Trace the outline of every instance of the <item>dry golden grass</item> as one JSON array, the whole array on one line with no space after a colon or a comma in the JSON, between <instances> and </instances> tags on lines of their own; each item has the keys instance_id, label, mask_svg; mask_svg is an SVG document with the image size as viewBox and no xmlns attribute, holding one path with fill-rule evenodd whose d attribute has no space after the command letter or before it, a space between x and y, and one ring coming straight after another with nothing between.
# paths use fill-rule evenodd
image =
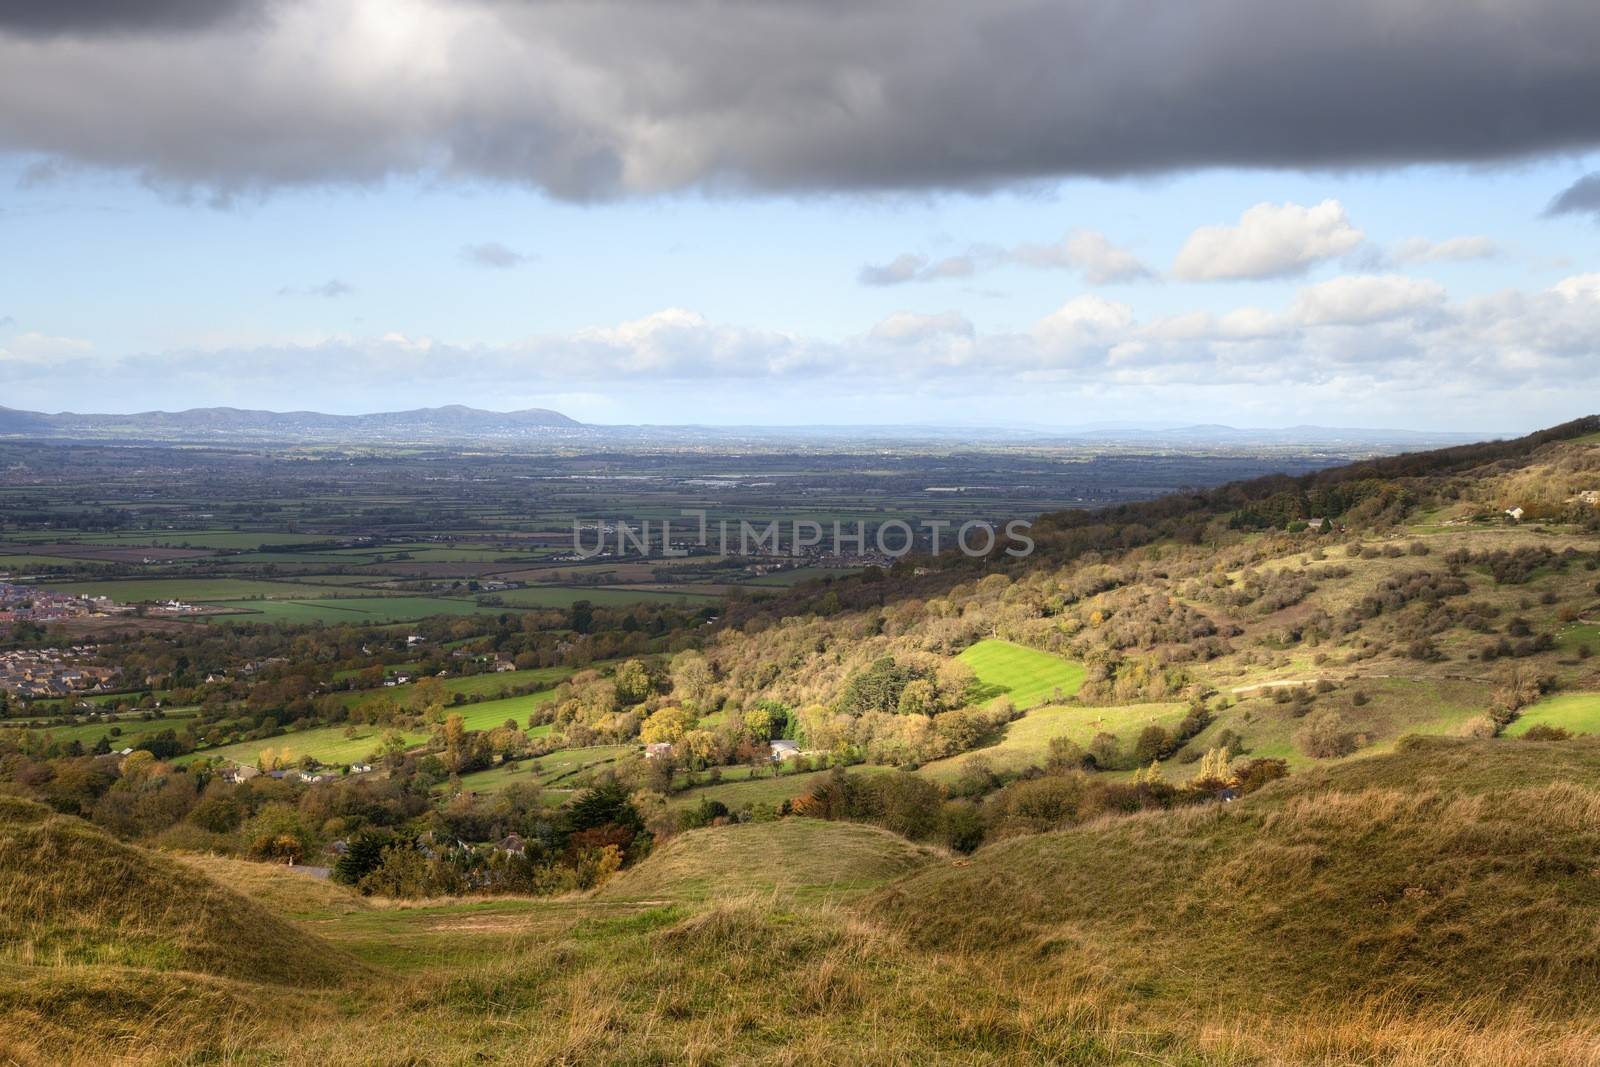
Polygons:
<instances>
[{"instance_id":1,"label":"dry golden grass","mask_svg":"<svg viewBox=\"0 0 1600 1067\"><path fill-rule=\"evenodd\" d=\"M1287 780L1232 806L1106 820L1068 832L999 842L965 861L933 854L868 828L794 821L723 828L680 838L627 879L590 898L416 902L406 907L353 899L289 871L208 858L187 862L249 894L241 906L294 913L299 923L270 917L280 937L314 926L324 956L362 961L342 984L322 990L161 969L54 961L0 970L0 1061L21 1063L440 1064L1119 1065L1385 1067L1600 1067L1600 1015L1592 1001L1600 955L1600 745L1431 741L1407 751ZM245 940L238 956L270 971L273 948Z\"/></svg>"},{"instance_id":2,"label":"dry golden grass","mask_svg":"<svg viewBox=\"0 0 1600 1067\"><path fill-rule=\"evenodd\" d=\"M118 842L107 833L80 820L55 814L39 804L0 796L0 961L37 966L69 967L99 964L163 971L197 971L214 975L304 986L332 985L348 977L356 965L336 950L258 904L162 856Z\"/></svg>"}]
</instances>

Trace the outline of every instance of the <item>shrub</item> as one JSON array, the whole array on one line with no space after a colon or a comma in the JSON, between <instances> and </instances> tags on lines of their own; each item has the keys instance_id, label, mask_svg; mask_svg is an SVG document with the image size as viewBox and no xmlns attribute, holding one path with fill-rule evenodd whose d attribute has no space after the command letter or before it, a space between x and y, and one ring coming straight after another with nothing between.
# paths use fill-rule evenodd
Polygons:
<instances>
[{"instance_id":1,"label":"shrub","mask_svg":"<svg viewBox=\"0 0 1600 1067\"><path fill-rule=\"evenodd\" d=\"M1523 740L1542 741L1562 741L1569 740L1572 736L1571 732L1564 728L1552 726L1547 724L1537 724L1528 728L1522 735Z\"/></svg>"},{"instance_id":2,"label":"shrub","mask_svg":"<svg viewBox=\"0 0 1600 1067\"><path fill-rule=\"evenodd\" d=\"M1330 759L1348 755L1358 747L1358 743L1343 717L1336 711L1329 709L1311 715L1296 736L1296 742L1304 753L1315 758Z\"/></svg>"}]
</instances>

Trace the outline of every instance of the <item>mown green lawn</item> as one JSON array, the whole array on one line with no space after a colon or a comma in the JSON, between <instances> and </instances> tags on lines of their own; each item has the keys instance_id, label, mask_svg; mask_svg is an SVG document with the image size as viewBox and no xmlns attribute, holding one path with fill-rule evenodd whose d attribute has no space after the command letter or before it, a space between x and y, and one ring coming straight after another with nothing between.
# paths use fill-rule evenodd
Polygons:
<instances>
[{"instance_id":1,"label":"mown green lawn","mask_svg":"<svg viewBox=\"0 0 1600 1067\"><path fill-rule=\"evenodd\" d=\"M1574 733L1600 734L1600 692L1562 694L1546 698L1523 710L1519 718L1504 730L1506 736L1519 736L1535 725L1544 725L1566 729Z\"/></svg>"},{"instance_id":2,"label":"mown green lawn","mask_svg":"<svg viewBox=\"0 0 1600 1067\"><path fill-rule=\"evenodd\" d=\"M1082 665L1057 656L998 639L985 639L964 650L958 657L974 670L982 688L980 699L986 700L1005 695L1019 708L1028 708L1049 701L1072 696L1081 686L1087 672Z\"/></svg>"}]
</instances>

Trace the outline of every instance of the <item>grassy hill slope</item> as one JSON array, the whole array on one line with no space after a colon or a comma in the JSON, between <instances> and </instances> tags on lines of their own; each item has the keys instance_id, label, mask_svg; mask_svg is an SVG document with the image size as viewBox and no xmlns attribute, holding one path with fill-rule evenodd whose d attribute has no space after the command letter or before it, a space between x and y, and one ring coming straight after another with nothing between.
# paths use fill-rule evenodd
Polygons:
<instances>
[{"instance_id":1,"label":"grassy hill slope","mask_svg":"<svg viewBox=\"0 0 1600 1067\"><path fill-rule=\"evenodd\" d=\"M0 796L0 962L37 966L109 965L159 971L194 971L218 976L306 986L330 985L349 975L356 965L341 953L241 895L161 855L120 843L102 830L30 802Z\"/></svg>"},{"instance_id":2,"label":"grassy hill slope","mask_svg":"<svg viewBox=\"0 0 1600 1067\"><path fill-rule=\"evenodd\" d=\"M1055 968L1096 974L1131 998L1155 998L1194 1010L1209 1004L1251 1005L1270 1014L1298 1012L1307 1002L1331 1008L1384 1001L1480 1014L1507 997L1526 1010L1587 1014L1586 993L1600 975L1600 742L1559 744L1431 740L1398 753L1316 771L1231 805L1129 817L1062 832L1002 841L977 853L968 867L932 866L879 894L873 908L927 949L970 951L996 946Z\"/></svg>"},{"instance_id":3,"label":"grassy hill slope","mask_svg":"<svg viewBox=\"0 0 1600 1067\"><path fill-rule=\"evenodd\" d=\"M750 892L793 893L812 898L848 895L879 886L942 859L942 853L873 826L788 818L777 822L728 825L693 831L674 838L638 866L613 880L600 892L603 899L664 898L690 901Z\"/></svg>"}]
</instances>

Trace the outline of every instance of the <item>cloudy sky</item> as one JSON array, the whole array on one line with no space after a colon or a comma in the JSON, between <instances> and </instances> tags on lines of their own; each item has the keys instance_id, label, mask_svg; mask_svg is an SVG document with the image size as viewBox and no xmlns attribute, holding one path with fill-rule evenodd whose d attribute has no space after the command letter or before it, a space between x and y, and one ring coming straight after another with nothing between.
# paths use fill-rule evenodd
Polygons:
<instances>
[{"instance_id":1,"label":"cloudy sky","mask_svg":"<svg viewBox=\"0 0 1600 1067\"><path fill-rule=\"evenodd\" d=\"M470 0L0 0L0 406L85 412L223 405L356 412L455 402L502 409L542 405L598 422L1087 424L1197 421L1522 430L1600 409L1600 7L1591 0Z\"/></svg>"}]
</instances>

